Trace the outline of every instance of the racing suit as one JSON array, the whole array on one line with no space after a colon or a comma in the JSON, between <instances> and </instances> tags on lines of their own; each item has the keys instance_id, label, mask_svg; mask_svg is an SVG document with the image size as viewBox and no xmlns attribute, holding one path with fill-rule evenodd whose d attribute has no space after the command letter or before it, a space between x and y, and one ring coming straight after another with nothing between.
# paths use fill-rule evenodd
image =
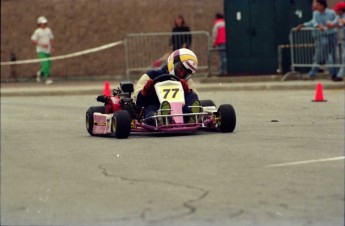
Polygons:
<instances>
[{"instance_id":1,"label":"racing suit","mask_svg":"<svg viewBox=\"0 0 345 226\"><path fill-rule=\"evenodd\" d=\"M155 92L149 95L145 96L141 93L141 91L149 79L154 79L161 75L165 74L169 74L167 69L167 65L164 65L161 69L157 70L150 70L141 76L136 85L133 97L137 107L141 108L144 107L143 113L144 119L153 116L159 110L160 104L157 96ZM195 87L195 83L190 78L187 82L190 89L190 93L186 94L185 92L185 105L183 108L183 113L191 113L191 110L187 107L192 105L196 101L198 100L198 95Z\"/></svg>"}]
</instances>

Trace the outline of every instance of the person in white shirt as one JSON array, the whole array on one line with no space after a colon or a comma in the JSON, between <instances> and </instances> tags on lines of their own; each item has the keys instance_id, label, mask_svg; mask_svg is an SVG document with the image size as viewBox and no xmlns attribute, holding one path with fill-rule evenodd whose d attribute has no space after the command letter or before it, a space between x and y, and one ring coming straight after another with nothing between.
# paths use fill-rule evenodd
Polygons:
<instances>
[{"instance_id":1,"label":"person in white shirt","mask_svg":"<svg viewBox=\"0 0 345 226\"><path fill-rule=\"evenodd\" d=\"M36 29L31 37L32 43L37 46L36 47L36 51L38 55L39 59L48 58L50 58L52 53L55 49L54 48L54 38L53 34L51 30L47 25L48 21L45 16L42 16L37 19L38 28ZM53 81L50 77L51 64L51 60L43 60L45 61L41 61L41 69L37 72L37 76L36 81L39 82L41 81L41 77L43 76L45 77L45 81L48 85L53 83Z\"/></svg>"}]
</instances>

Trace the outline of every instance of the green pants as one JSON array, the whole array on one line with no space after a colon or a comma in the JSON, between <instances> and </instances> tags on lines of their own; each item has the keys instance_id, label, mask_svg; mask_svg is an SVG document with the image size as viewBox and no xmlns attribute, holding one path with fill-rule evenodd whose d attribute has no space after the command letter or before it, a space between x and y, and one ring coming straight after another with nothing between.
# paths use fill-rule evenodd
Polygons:
<instances>
[{"instance_id":1,"label":"green pants","mask_svg":"<svg viewBox=\"0 0 345 226\"><path fill-rule=\"evenodd\" d=\"M43 72L43 76L44 75L46 79L50 77L51 61L52 60L49 60L45 61L41 61L41 68L40 70L42 74ZM39 59L46 58L51 56L51 54L40 52L38 54Z\"/></svg>"}]
</instances>

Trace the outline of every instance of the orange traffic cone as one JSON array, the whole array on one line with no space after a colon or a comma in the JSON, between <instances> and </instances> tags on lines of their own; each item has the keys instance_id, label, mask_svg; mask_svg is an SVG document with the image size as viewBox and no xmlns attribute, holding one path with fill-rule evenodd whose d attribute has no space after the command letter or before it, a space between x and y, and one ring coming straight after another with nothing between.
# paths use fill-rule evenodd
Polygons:
<instances>
[{"instance_id":1,"label":"orange traffic cone","mask_svg":"<svg viewBox=\"0 0 345 226\"><path fill-rule=\"evenodd\" d=\"M311 101L315 102L324 102L328 101L324 99L322 84L319 82L318 84L317 82L316 89L314 100Z\"/></svg>"},{"instance_id":2,"label":"orange traffic cone","mask_svg":"<svg viewBox=\"0 0 345 226\"><path fill-rule=\"evenodd\" d=\"M103 95L106 96L111 96L111 94L110 85L108 81L106 81L104 85Z\"/></svg>"}]
</instances>

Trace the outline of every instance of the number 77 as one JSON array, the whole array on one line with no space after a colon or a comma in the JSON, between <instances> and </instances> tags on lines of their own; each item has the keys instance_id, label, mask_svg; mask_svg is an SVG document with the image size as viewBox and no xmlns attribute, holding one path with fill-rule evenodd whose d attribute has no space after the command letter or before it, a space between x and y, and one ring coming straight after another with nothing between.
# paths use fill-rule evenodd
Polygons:
<instances>
[{"instance_id":1,"label":"number 77","mask_svg":"<svg viewBox=\"0 0 345 226\"><path fill-rule=\"evenodd\" d=\"M179 90L178 88L173 88L175 89L163 89L163 92L165 92L164 97L165 100L168 96L170 92L170 91L174 91L173 92L172 98L175 98Z\"/></svg>"}]
</instances>

